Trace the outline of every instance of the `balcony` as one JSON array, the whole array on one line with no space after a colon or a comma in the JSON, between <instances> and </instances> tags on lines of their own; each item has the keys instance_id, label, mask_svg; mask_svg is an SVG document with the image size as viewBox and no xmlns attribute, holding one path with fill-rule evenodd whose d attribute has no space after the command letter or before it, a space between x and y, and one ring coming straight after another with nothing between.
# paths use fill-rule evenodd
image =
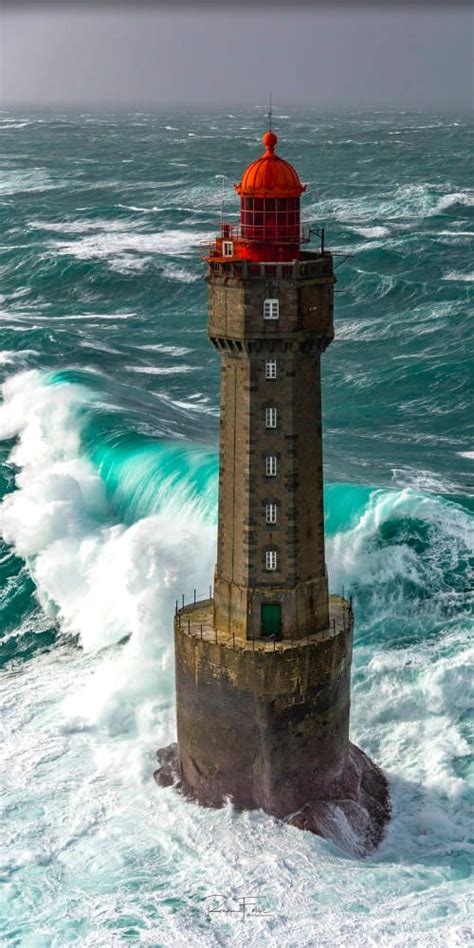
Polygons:
<instances>
[{"instance_id":1,"label":"balcony","mask_svg":"<svg viewBox=\"0 0 474 948\"><path fill-rule=\"evenodd\" d=\"M303 223L297 227L280 225L275 227L253 225L234 225L227 223L221 223L221 232L212 242L203 244L203 257L208 258L212 257L233 256L223 253L223 242L233 242L238 247L239 243L252 244L260 244L264 243L287 246L299 245L303 243L309 243L311 239L310 224Z\"/></svg>"},{"instance_id":2,"label":"balcony","mask_svg":"<svg viewBox=\"0 0 474 948\"><path fill-rule=\"evenodd\" d=\"M326 252L322 254L316 251L306 251L301 253L299 258L288 262L252 262L247 260L235 259L224 260L221 255L215 259L211 256L206 256L209 265L208 276L214 278L244 280L261 280L274 279L279 281L286 279L306 278L310 279L330 277L333 273L333 265L331 253Z\"/></svg>"},{"instance_id":3,"label":"balcony","mask_svg":"<svg viewBox=\"0 0 474 948\"><path fill-rule=\"evenodd\" d=\"M252 223L233 225L223 222L221 230L221 237L225 240L240 240L259 243L266 242L282 244L309 243L310 239L310 223L303 223L295 225L273 221L260 225Z\"/></svg>"},{"instance_id":4,"label":"balcony","mask_svg":"<svg viewBox=\"0 0 474 948\"><path fill-rule=\"evenodd\" d=\"M175 634L179 636L186 635L193 639L196 648L203 649L214 646L262 653L283 652L310 647L317 648L322 642L342 636L352 635L353 623L352 596L349 602L343 596L331 595L329 599L329 620L327 629L302 633L296 629L289 635L278 640L276 637L239 639L234 632L219 631L215 624L215 606L213 598L179 608L176 603L175 624Z\"/></svg>"}]
</instances>

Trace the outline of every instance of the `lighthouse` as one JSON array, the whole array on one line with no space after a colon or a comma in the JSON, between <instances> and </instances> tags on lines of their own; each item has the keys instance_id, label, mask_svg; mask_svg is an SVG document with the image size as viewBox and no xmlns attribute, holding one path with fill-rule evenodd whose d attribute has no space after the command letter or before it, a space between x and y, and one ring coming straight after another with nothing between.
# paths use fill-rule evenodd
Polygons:
<instances>
[{"instance_id":1,"label":"lighthouse","mask_svg":"<svg viewBox=\"0 0 474 948\"><path fill-rule=\"evenodd\" d=\"M353 852L366 853L380 841L390 811L387 781L381 770L349 740L350 680L354 618L351 603L339 595L329 595L324 542L321 391L320 360L333 338L334 258L325 248L322 230L317 250L310 246L310 231L301 221L300 204L305 188L293 166L277 154L277 135L269 130L263 137L264 153L249 165L235 189L240 199L240 226L221 222L220 232L206 253L208 302L208 337L221 363L221 402L217 555L212 598L176 604L175 629L177 743L158 751L157 783L173 785L202 805L219 807L229 800L239 809L258 809L334 841Z\"/></svg>"}]
</instances>

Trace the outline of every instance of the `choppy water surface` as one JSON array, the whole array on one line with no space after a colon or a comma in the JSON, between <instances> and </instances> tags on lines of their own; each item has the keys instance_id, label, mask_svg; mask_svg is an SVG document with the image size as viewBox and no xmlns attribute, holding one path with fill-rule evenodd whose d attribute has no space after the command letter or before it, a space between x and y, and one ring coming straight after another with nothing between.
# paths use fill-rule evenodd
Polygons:
<instances>
[{"instance_id":1,"label":"choppy water surface","mask_svg":"<svg viewBox=\"0 0 474 948\"><path fill-rule=\"evenodd\" d=\"M470 943L468 900L472 845L468 803L469 632L472 625L473 462L471 285L474 190L469 176L472 133L465 116L366 113L337 115L293 111L276 119L281 154L295 162L308 187L304 215L317 226L326 225L327 242L337 253L336 340L324 357L327 550L332 589L353 593L357 623L354 657L352 737L385 768L391 779L394 814L386 839L372 859L352 860L329 844L258 814L201 810L153 784L154 750L174 735L172 613L180 593L205 592L212 577L215 541L219 363L205 339L205 296L199 248L217 227L223 173L232 182L259 152L260 110L233 112L100 114L0 113L1 335L0 506L0 657L2 664L2 921L5 943L24 946L215 945L465 945ZM240 917L239 898L257 898L265 914ZM217 892L237 914L211 912ZM226 187L227 217L236 216L236 201Z\"/></svg>"}]
</instances>

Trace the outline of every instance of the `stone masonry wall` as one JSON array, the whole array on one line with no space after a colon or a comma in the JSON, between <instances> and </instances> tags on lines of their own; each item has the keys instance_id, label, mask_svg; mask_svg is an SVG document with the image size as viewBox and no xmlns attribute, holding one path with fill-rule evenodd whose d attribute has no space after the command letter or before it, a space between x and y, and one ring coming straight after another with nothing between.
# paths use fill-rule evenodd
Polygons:
<instances>
[{"instance_id":1,"label":"stone masonry wall","mask_svg":"<svg viewBox=\"0 0 474 948\"><path fill-rule=\"evenodd\" d=\"M175 635L179 762L180 776L185 786L203 803L219 805L229 793L239 807L261 807L280 816L293 812L337 779L345 766L348 743L352 625L325 641L273 651L253 651L249 648L233 648L226 644L202 641L176 625Z\"/></svg>"},{"instance_id":2,"label":"stone masonry wall","mask_svg":"<svg viewBox=\"0 0 474 948\"><path fill-rule=\"evenodd\" d=\"M332 337L332 275L324 279L248 280L209 278L209 334L221 356L221 420L218 548L215 593L217 627L244 639L260 635L262 601L279 602L282 608L282 635L289 638L328 627L327 584L324 551L320 355ZM279 320L263 320L263 305L266 298L278 298L281 307ZM265 508L270 501L277 504L277 525L266 525ZM264 466L269 453L277 458L277 477L268 477ZM278 570L268 572L264 556L268 550L276 551ZM277 378L270 380L264 374L267 359L277 360ZM277 428L266 428L265 409L277 409Z\"/></svg>"}]
</instances>

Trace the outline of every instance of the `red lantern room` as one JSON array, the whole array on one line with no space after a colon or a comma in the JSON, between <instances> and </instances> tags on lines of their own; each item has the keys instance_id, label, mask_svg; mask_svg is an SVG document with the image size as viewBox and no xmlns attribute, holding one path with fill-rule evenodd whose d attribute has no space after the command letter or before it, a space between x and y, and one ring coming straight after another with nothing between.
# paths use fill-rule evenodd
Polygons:
<instances>
[{"instance_id":1,"label":"red lantern room","mask_svg":"<svg viewBox=\"0 0 474 948\"><path fill-rule=\"evenodd\" d=\"M274 132L268 130L262 138L266 149L265 154L250 165L245 172L240 183L234 187L241 198L241 238L257 244L275 244L290 245L293 250L300 244L300 197L305 188L302 184L296 171L290 164L274 153L278 138Z\"/></svg>"},{"instance_id":2,"label":"red lantern room","mask_svg":"<svg viewBox=\"0 0 474 948\"><path fill-rule=\"evenodd\" d=\"M211 254L212 258L245 259L258 262L291 261L300 257L300 243L309 241L309 234L303 235L300 218L300 196L306 189L292 165L274 153L278 139L274 131L267 131L262 138L266 153L249 165L235 189L240 197L240 229L228 224L222 223L222 236L217 239L215 249Z\"/></svg>"}]
</instances>

